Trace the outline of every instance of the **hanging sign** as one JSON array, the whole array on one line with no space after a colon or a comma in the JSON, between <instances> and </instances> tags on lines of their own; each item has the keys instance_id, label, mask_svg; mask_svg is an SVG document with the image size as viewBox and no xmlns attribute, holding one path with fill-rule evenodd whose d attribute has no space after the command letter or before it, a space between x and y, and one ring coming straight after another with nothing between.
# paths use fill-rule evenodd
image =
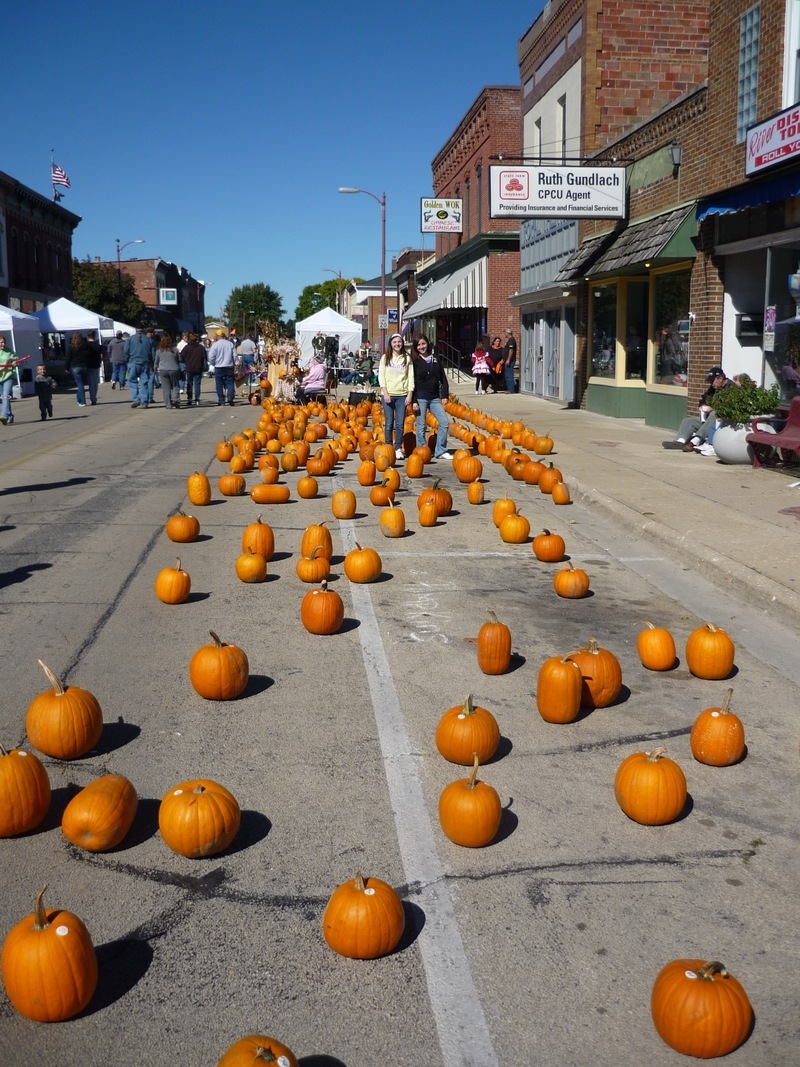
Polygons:
<instances>
[{"instance_id":1,"label":"hanging sign","mask_svg":"<svg viewBox=\"0 0 800 1067\"><path fill-rule=\"evenodd\" d=\"M421 203L421 232L446 232L461 233L463 229L463 201L459 199L422 198Z\"/></svg>"},{"instance_id":2,"label":"hanging sign","mask_svg":"<svg viewBox=\"0 0 800 1067\"><path fill-rule=\"evenodd\" d=\"M774 165L796 158L800 155L800 109L796 104L792 107L769 119L749 128L746 137L746 162L745 171L748 176L755 174Z\"/></svg>"},{"instance_id":3,"label":"hanging sign","mask_svg":"<svg viewBox=\"0 0 800 1067\"><path fill-rule=\"evenodd\" d=\"M490 218L580 218L601 217L624 218L626 214L626 193L625 168L614 167L524 166L490 166Z\"/></svg>"}]
</instances>

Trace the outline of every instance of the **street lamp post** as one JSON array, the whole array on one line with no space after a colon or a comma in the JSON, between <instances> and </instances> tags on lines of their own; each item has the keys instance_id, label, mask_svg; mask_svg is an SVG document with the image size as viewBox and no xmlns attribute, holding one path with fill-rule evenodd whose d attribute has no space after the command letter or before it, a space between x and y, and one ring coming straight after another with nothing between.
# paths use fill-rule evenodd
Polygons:
<instances>
[{"instance_id":1,"label":"street lamp post","mask_svg":"<svg viewBox=\"0 0 800 1067\"><path fill-rule=\"evenodd\" d=\"M123 308L122 303L121 257L121 251L132 244L145 243L145 239L134 239L121 244L119 238L116 239L116 250L118 281L118 314L121 321Z\"/></svg>"},{"instance_id":2,"label":"street lamp post","mask_svg":"<svg viewBox=\"0 0 800 1067\"><path fill-rule=\"evenodd\" d=\"M341 271L337 271L330 268L321 268L325 272L329 272L333 274L337 277L337 305L336 307L337 313L342 314L342 286L343 276Z\"/></svg>"},{"instance_id":3,"label":"street lamp post","mask_svg":"<svg viewBox=\"0 0 800 1067\"><path fill-rule=\"evenodd\" d=\"M384 192L380 197L376 194L367 190L355 187L339 187L338 192L346 194L362 193L371 197L379 204L381 211L381 315L381 354L385 353L386 343L385 345L386 330L385 326L387 309L386 304L386 193Z\"/></svg>"}]
</instances>

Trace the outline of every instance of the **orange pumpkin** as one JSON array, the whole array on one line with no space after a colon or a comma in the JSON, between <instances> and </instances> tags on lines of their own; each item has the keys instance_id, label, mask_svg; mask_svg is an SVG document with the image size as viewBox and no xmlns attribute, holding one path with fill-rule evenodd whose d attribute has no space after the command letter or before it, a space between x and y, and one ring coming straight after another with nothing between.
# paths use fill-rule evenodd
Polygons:
<instances>
[{"instance_id":1,"label":"orange pumpkin","mask_svg":"<svg viewBox=\"0 0 800 1067\"><path fill-rule=\"evenodd\" d=\"M400 898L390 885L377 878L364 878L359 871L355 878L337 887L330 897L323 916L323 935L330 948L349 959L375 959L390 952L397 946L405 927L405 913Z\"/></svg>"},{"instance_id":2,"label":"orange pumpkin","mask_svg":"<svg viewBox=\"0 0 800 1067\"><path fill-rule=\"evenodd\" d=\"M298 496L304 499L310 499L314 498L318 495L319 485L316 479L309 474L298 479L297 486L297 490Z\"/></svg>"},{"instance_id":3,"label":"orange pumpkin","mask_svg":"<svg viewBox=\"0 0 800 1067\"><path fill-rule=\"evenodd\" d=\"M191 684L197 693L208 700L233 700L244 692L249 680L249 665L246 653L236 645L225 643L211 630L212 643L204 645L194 653L190 660L189 671Z\"/></svg>"},{"instance_id":4,"label":"orange pumpkin","mask_svg":"<svg viewBox=\"0 0 800 1067\"><path fill-rule=\"evenodd\" d=\"M326 523L310 523L306 528L301 538L300 551L302 556L310 556L316 547L320 549L320 554L330 561L333 553L332 537Z\"/></svg>"},{"instance_id":5,"label":"orange pumpkin","mask_svg":"<svg viewBox=\"0 0 800 1067\"><path fill-rule=\"evenodd\" d=\"M346 554L343 565L345 573L352 582L362 584L374 582L379 578L382 572L382 562L378 552L369 547L363 547L357 543L355 547Z\"/></svg>"},{"instance_id":6,"label":"orange pumpkin","mask_svg":"<svg viewBox=\"0 0 800 1067\"><path fill-rule=\"evenodd\" d=\"M178 604L183 603L188 599L191 589L191 582L189 574L181 568L181 560L177 559L175 567L164 568L157 574L154 585L155 592L159 600L166 604Z\"/></svg>"},{"instance_id":7,"label":"orange pumpkin","mask_svg":"<svg viewBox=\"0 0 800 1067\"><path fill-rule=\"evenodd\" d=\"M334 517L341 519L351 519L355 515L357 506L357 500L355 494L352 490L343 488L334 492L331 498L331 506Z\"/></svg>"},{"instance_id":8,"label":"orange pumpkin","mask_svg":"<svg viewBox=\"0 0 800 1067\"><path fill-rule=\"evenodd\" d=\"M671 670L677 663L675 642L671 634L666 628L654 626L650 621L644 621L645 628L637 636L637 649L641 662L646 669L657 671L664 671Z\"/></svg>"},{"instance_id":9,"label":"orange pumpkin","mask_svg":"<svg viewBox=\"0 0 800 1067\"><path fill-rule=\"evenodd\" d=\"M251 487L249 495L254 502L258 504L277 504L289 502L290 497L290 490L287 485L273 484L265 484L262 482L257 482ZM268 469L261 473L266 474Z\"/></svg>"},{"instance_id":10,"label":"orange pumpkin","mask_svg":"<svg viewBox=\"0 0 800 1067\"><path fill-rule=\"evenodd\" d=\"M581 704L582 678L580 666L568 657L554 656L544 661L539 671L537 683L536 698L537 709L544 720L548 722L562 724L573 722L578 716Z\"/></svg>"},{"instance_id":11,"label":"orange pumpkin","mask_svg":"<svg viewBox=\"0 0 800 1067\"><path fill-rule=\"evenodd\" d=\"M232 473L220 476L218 480L218 490L224 496L237 496L244 495L246 491L246 481L243 475L238 473Z\"/></svg>"},{"instance_id":12,"label":"orange pumpkin","mask_svg":"<svg viewBox=\"0 0 800 1067\"><path fill-rule=\"evenodd\" d=\"M532 543L532 549L538 560L545 562L557 562L563 559L565 551L565 541L561 535L552 533L547 528L534 537Z\"/></svg>"},{"instance_id":13,"label":"orange pumpkin","mask_svg":"<svg viewBox=\"0 0 800 1067\"><path fill-rule=\"evenodd\" d=\"M251 584L265 582L267 575L267 562L264 556L247 547L237 558L235 562L235 571L238 578L243 582Z\"/></svg>"},{"instance_id":14,"label":"orange pumpkin","mask_svg":"<svg viewBox=\"0 0 800 1067\"><path fill-rule=\"evenodd\" d=\"M316 546L309 556L301 556L296 565L296 573L302 582L317 584L328 577L330 570L330 562L322 552L322 546Z\"/></svg>"},{"instance_id":15,"label":"orange pumpkin","mask_svg":"<svg viewBox=\"0 0 800 1067\"><path fill-rule=\"evenodd\" d=\"M407 457L405 469L406 476L410 478L421 478L425 472L425 461L422 455L416 449Z\"/></svg>"},{"instance_id":16,"label":"orange pumpkin","mask_svg":"<svg viewBox=\"0 0 800 1067\"><path fill-rule=\"evenodd\" d=\"M484 503L484 484L480 481L470 481L467 487L467 499L470 504L477 505Z\"/></svg>"},{"instance_id":17,"label":"orange pumpkin","mask_svg":"<svg viewBox=\"0 0 800 1067\"><path fill-rule=\"evenodd\" d=\"M493 506L493 521L498 530L502 522L508 515L512 515L516 513L516 502L507 497L497 499Z\"/></svg>"},{"instance_id":18,"label":"orange pumpkin","mask_svg":"<svg viewBox=\"0 0 800 1067\"><path fill-rule=\"evenodd\" d=\"M446 786L439 798L439 814L440 824L446 836L455 843L467 847L482 847L490 843L499 830L502 813L500 798L492 786L477 780L479 761L477 755L473 757L472 773L469 778L455 781Z\"/></svg>"},{"instance_id":19,"label":"orange pumpkin","mask_svg":"<svg viewBox=\"0 0 800 1067\"><path fill-rule=\"evenodd\" d=\"M558 481L553 486L551 492L551 498L554 504L559 505L566 505L571 503L571 499L569 490L566 484L562 481Z\"/></svg>"},{"instance_id":20,"label":"orange pumpkin","mask_svg":"<svg viewBox=\"0 0 800 1067\"><path fill-rule=\"evenodd\" d=\"M196 471L187 478L187 494L191 503L197 506L203 506L209 504L211 497L211 492L210 483L208 477L203 473Z\"/></svg>"},{"instance_id":21,"label":"orange pumpkin","mask_svg":"<svg viewBox=\"0 0 800 1067\"><path fill-rule=\"evenodd\" d=\"M436 479L433 483L431 487L423 490L418 496L417 501L420 508L429 501L433 501L436 505L439 516L446 516L450 514L452 510L453 502L452 495L448 489L441 484L441 479Z\"/></svg>"},{"instance_id":22,"label":"orange pumpkin","mask_svg":"<svg viewBox=\"0 0 800 1067\"><path fill-rule=\"evenodd\" d=\"M550 463L540 474L538 480L538 486L542 494L550 495L555 485L559 482L563 481L562 472Z\"/></svg>"},{"instance_id":23,"label":"orange pumpkin","mask_svg":"<svg viewBox=\"0 0 800 1067\"><path fill-rule=\"evenodd\" d=\"M266 1035L249 1035L240 1039L227 1049L218 1062L217 1067L256 1067L261 1063L276 1063L281 1067L299 1067L299 1062L294 1054L286 1045L274 1038Z\"/></svg>"},{"instance_id":24,"label":"orange pumpkin","mask_svg":"<svg viewBox=\"0 0 800 1067\"><path fill-rule=\"evenodd\" d=\"M310 590L304 597L300 609L301 620L305 628L311 633L319 635L330 635L339 632L344 619L344 606L341 598L336 591L328 588L327 580L323 579L319 589Z\"/></svg>"},{"instance_id":25,"label":"orange pumpkin","mask_svg":"<svg viewBox=\"0 0 800 1067\"><path fill-rule=\"evenodd\" d=\"M268 524L263 522L260 516L254 521L248 524L244 529L241 541L242 552L250 551L260 554L267 562L273 557L275 544L273 530Z\"/></svg>"},{"instance_id":26,"label":"orange pumpkin","mask_svg":"<svg viewBox=\"0 0 800 1067\"><path fill-rule=\"evenodd\" d=\"M554 589L559 597L570 599L581 599L588 595L590 587L589 577L585 570L574 567L571 560L566 567L559 570L555 574L553 580Z\"/></svg>"},{"instance_id":27,"label":"orange pumpkin","mask_svg":"<svg viewBox=\"0 0 800 1067\"><path fill-rule=\"evenodd\" d=\"M729 707L734 690L730 688L726 692L722 706L708 708L701 712L695 721L690 736L690 745L693 756L700 762L712 766L729 766L741 760L746 748L744 730L741 720Z\"/></svg>"},{"instance_id":28,"label":"orange pumpkin","mask_svg":"<svg viewBox=\"0 0 800 1067\"><path fill-rule=\"evenodd\" d=\"M703 679L718 680L727 678L733 669L735 654L735 644L725 630L709 623L694 630L689 636L686 643L686 662L692 674Z\"/></svg>"},{"instance_id":29,"label":"orange pumpkin","mask_svg":"<svg viewBox=\"0 0 800 1067\"><path fill-rule=\"evenodd\" d=\"M200 858L215 855L225 850L231 843L239 830L241 815L239 805L234 796L222 785L210 779L196 778L181 782L167 792L159 806L158 823L162 838L170 849L188 858Z\"/></svg>"},{"instance_id":30,"label":"orange pumpkin","mask_svg":"<svg viewBox=\"0 0 800 1067\"><path fill-rule=\"evenodd\" d=\"M484 763L492 757L497 749L500 739L500 731L497 721L492 713L485 708L474 704L472 695L468 694L463 704L452 707L444 713L438 725L435 736L435 744L441 755L450 762L467 766L471 766L476 755L480 763Z\"/></svg>"},{"instance_id":31,"label":"orange pumpkin","mask_svg":"<svg viewBox=\"0 0 800 1067\"><path fill-rule=\"evenodd\" d=\"M506 624L499 621L494 611L489 611L489 620L480 627L477 640L477 656L479 669L485 674L492 675L504 674L508 669L511 659L511 648L512 642L510 629Z\"/></svg>"},{"instance_id":32,"label":"orange pumpkin","mask_svg":"<svg viewBox=\"0 0 800 1067\"><path fill-rule=\"evenodd\" d=\"M656 1030L667 1045L682 1054L698 1058L714 1058L726 1055L740 1046L746 1039L752 1027L753 1011L746 991L719 961L704 962L702 957L672 960L657 974L651 994L651 1013Z\"/></svg>"},{"instance_id":33,"label":"orange pumpkin","mask_svg":"<svg viewBox=\"0 0 800 1067\"><path fill-rule=\"evenodd\" d=\"M528 519L518 511L514 514L508 515L500 522L499 531L502 540L506 543L517 544L521 544L526 542L530 532L530 523Z\"/></svg>"},{"instance_id":34,"label":"orange pumpkin","mask_svg":"<svg viewBox=\"0 0 800 1067\"><path fill-rule=\"evenodd\" d=\"M634 753L623 760L617 771L614 784L615 798L625 814L631 819L644 825L664 825L675 820L684 809L688 797L685 776L677 763L666 757L664 748L658 748L650 752Z\"/></svg>"},{"instance_id":35,"label":"orange pumpkin","mask_svg":"<svg viewBox=\"0 0 800 1067\"><path fill-rule=\"evenodd\" d=\"M195 542L199 536L200 524L196 517L186 514L180 510L168 519L165 528L167 536L174 542L185 543Z\"/></svg>"},{"instance_id":36,"label":"orange pumpkin","mask_svg":"<svg viewBox=\"0 0 800 1067\"><path fill-rule=\"evenodd\" d=\"M75 686L63 686L61 682L40 659L39 662L53 688L38 695L30 704L26 716L26 732L33 746L53 758L65 760L78 758L92 749L100 739L103 727L102 710L97 700L90 692Z\"/></svg>"},{"instance_id":37,"label":"orange pumpkin","mask_svg":"<svg viewBox=\"0 0 800 1067\"><path fill-rule=\"evenodd\" d=\"M617 699L622 687L622 673L619 661L613 653L599 646L596 640L591 639L585 648L570 653L568 658L577 663L580 668L583 681L581 699L582 706L593 709L609 706Z\"/></svg>"},{"instance_id":38,"label":"orange pumpkin","mask_svg":"<svg viewBox=\"0 0 800 1067\"><path fill-rule=\"evenodd\" d=\"M40 824L48 813L51 796L51 787L46 769L34 754L18 748L8 751L0 744L0 837L7 837L28 832Z\"/></svg>"},{"instance_id":39,"label":"orange pumpkin","mask_svg":"<svg viewBox=\"0 0 800 1067\"><path fill-rule=\"evenodd\" d=\"M390 500L387 508L381 511L379 521L381 532L387 537L394 538L403 537L406 527L404 511Z\"/></svg>"},{"instance_id":40,"label":"orange pumpkin","mask_svg":"<svg viewBox=\"0 0 800 1067\"><path fill-rule=\"evenodd\" d=\"M72 844L89 851L106 851L119 845L125 838L134 820L138 805L136 790L128 779L119 774L108 774L94 780L71 799L64 810L61 825L63 834Z\"/></svg>"}]
</instances>

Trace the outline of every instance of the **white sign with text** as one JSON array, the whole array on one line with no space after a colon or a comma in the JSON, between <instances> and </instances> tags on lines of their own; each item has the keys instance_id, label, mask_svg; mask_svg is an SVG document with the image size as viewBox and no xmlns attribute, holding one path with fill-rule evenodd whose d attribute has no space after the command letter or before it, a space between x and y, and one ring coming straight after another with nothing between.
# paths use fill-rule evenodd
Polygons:
<instances>
[{"instance_id":1,"label":"white sign with text","mask_svg":"<svg viewBox=\"0 0 800 1067\"><path fill-rule=\"evenodd\" d=\"M597 217L624 218L626 213L626 194L625 169L616 167L522 166L490 166L490 214L491 218L518 217L582 218Z\"/></svg>"}]
</instances>

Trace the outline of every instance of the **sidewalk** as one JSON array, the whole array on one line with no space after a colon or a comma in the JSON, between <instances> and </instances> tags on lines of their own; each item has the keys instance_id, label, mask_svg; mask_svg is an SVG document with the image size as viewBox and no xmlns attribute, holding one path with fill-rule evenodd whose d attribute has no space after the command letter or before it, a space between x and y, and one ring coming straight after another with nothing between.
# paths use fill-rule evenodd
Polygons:
<instances>
[{"instance_id":1,"label":"sidewalk","mask_svg":"<svg viewBox=\"0 0 800 1067\"><path fill-rule=\"evenodd\" d=\"M799 475L738 465L726 465L713 458L662 448L661 443L672 436L669 431L645 425L642 420L613 418L573 409L529 395L500 393L476 397L471 382L453 383L452 394L496 417L521 421L556 440L552 460L562 471L574 501L604 509L625 526L658 543L720 587L752 602L763 601L764 608L790 625L800 628L800 486L792 488Z\"/></svg>"}]
</instances>

